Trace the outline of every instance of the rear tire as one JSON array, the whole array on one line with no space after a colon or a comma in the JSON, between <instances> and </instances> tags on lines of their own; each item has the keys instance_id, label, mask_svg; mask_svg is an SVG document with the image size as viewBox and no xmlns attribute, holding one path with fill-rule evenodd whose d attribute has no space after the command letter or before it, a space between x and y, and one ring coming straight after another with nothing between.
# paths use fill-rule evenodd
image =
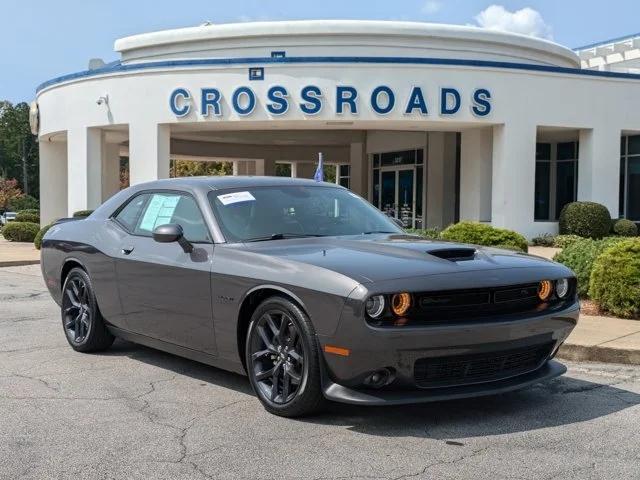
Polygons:
<instances>
[{"instance_id":1,"label":"rear tire","mask_svg":"<svg viewBox=\"0 0 640 480\"><path fill-rule=\"evenodd\" d=\"M66 277L63 287L63 294L61 312L63 329L68 342L74 350L85 353L103 351L110 347L114 341L114 337L107 329L98 307L90 277L82 268L73 268Z\"/></svg>"},{"instance_id":2,"label":"rear tire","mask_svg":"<svg viewBox=\"0 0 640 480\"><path fill-rule=\"evenodd\" d=\"M296 417L314 414L322 410L325 403L321 385L320 350L313 326L305 313L296 304L285 298L274 296L263 301L254 312L247 333L245 355L248 376L253 389L266 410L275 415L286 417Z\"/></svg>"}]
</instances>

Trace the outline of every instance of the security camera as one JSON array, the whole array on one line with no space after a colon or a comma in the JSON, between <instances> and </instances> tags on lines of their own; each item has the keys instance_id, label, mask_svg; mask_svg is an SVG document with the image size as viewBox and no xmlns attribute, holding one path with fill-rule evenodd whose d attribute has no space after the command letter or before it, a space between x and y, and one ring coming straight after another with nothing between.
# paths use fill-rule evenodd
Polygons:
<instances>
[{"instance_id":1,"label":"security camera","mask_svg":"<svg viewBox=\"0 0 640 480\"><path fill-rule=\"evenodd\" d=\"M97 105L108 104L108 95L103 95L98 98L96 102Z\"/></svg>"}]
</instances>

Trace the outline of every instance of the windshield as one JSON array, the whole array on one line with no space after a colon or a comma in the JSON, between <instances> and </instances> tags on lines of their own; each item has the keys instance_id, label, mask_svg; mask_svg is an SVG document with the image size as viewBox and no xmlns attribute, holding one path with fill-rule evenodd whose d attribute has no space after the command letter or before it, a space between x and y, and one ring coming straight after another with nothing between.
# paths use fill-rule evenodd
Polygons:
<instances>
[{"instance_id":1,"label":"windshield","mask_svg":"<svg viewBox=\"0 0 640 480\"><path fill-rule=\"evenodd\" d=\"M401 229L388 217L360 197L345 189L332 187L290 185L292 186L258 187L228 190L217 190L209 193L209 200L220 227L228 242L254 241L294 237L358 235L368 233L402 233Z\"/></svg>"}]
</instances>

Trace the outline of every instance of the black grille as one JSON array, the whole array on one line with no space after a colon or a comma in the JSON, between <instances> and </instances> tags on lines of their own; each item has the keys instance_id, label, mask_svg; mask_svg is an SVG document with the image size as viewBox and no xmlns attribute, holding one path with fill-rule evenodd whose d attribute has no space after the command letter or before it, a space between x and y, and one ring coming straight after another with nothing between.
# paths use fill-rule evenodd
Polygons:
<instances>
[{"instance_id":1,"label":"black grille","mask_svg":"<svg viewBox=\"0 0 640 480\"><path fill-rule=\"evenodd\" d=\"M420 321L433 322L463 320L467 321L488 316L504 315L529 312L543 309L549 305L540 301L537 295L538 284L515 285L515 286L441 292L426 292L418 295L418 308L414 313L413 319Z\"/></svg>"},{"instance_id":2,"label":"black grille","mask_svg":"<svg viewBox=\"0 0 640 480\"><path fill-rule=\"evenodd\" d=\"M523 347L515 349L487 353L444 357L424 358L417 360L414 365L414 375L417 386L427 388L461 385L493 381L529 372L539 368L550 354L554 343Z\"/></svg>"}]
</instances>

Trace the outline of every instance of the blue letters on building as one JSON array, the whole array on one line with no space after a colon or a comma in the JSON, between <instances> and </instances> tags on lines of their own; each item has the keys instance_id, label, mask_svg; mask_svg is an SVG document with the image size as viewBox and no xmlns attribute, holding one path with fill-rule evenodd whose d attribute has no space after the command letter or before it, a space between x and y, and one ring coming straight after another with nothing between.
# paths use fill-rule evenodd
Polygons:
<instances>
[{"instance_id":1,"label":"blue letters on building","mask_svg":"<svg viewBox=\"0 0 640 480\"><path fill-rule=\"evenodd\" d=\"M473 114L480 117L488 116L492 111L492 94L487 88L477 88L471 93L470 100L464 100L458 88L446 87L431 91L416 85L406 92L398 92L385 85L380 85L370 90L369 101L362 107L380 115L386 115L394 112L397 99L401 106L398 114L428 116L429 112L427 99L430 95L434 101L439 101L439 115L457 115L465 102ZM273 85L266 92L266 98L260 101L253 89L247 86L241 86L235 89L231 95L231 106L234 112L242 116L251 115L259 103L271 115L278 116L286 114L292 106L296 108L304 115L316 115L320 113L326 101L321 88L315 85L307 85L300 90L299 99L293 99L285 86ZM353 86L337 85L335 89L335 115L347 114L359 115L359 90ZM199 101L201 116L206 117L223 115L224 93L217 88L201 88ZM170 94L169 105L174 115L181 117L188 115L191 111L191 93L185 88L177 88Z\"/></svg>"}]
</instances>

